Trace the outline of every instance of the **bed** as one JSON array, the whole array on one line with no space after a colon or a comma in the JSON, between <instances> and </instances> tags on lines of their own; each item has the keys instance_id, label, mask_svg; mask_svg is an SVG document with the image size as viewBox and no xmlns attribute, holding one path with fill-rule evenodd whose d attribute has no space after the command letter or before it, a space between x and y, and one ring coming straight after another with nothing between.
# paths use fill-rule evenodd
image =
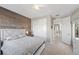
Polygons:
<instances>
[{"instance_id":1,"label":"bed","mask_svg":"<svg viewBox=\"0 0 79 59\"><path fill-rule=\"evenodd\" d=\"M11 35L11 32L12 34L16 33L14 32L13 28L12 30L11 29L9 30L6 29L6 30L4 30L5 35L4 35L4 40L3 41L4 41L3 46L1 47L1 49L3 53L3 55L40 55L41 53L44 49L45 48L45 40L41 38L38 37L30 37L30 36L25 36L25 35L22 35L22 33L20 33L18 34L18 31L17 31L17 35ZM7 35L8 32L10 35ZM8 37L8 36L10 36ZM7 32L6 31L7 31ZM5 32L6 32L6 33Z\"/></svg>"}]
</instances>

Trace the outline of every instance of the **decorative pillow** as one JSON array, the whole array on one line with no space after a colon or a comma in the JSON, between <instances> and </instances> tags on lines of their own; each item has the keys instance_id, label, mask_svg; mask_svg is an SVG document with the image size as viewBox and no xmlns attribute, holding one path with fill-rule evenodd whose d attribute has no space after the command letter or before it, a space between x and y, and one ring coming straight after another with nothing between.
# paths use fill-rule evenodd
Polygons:
<instances>
[{"instance_id":1,"label":"decorative pillow","mask_svg":"<svg viewBox=\"0 0 79 59\"><path fill-rule=\"evenodd\" d=\"M1 48L3 45L3 41L1 41Z\"/></svg>"}]
</instances>

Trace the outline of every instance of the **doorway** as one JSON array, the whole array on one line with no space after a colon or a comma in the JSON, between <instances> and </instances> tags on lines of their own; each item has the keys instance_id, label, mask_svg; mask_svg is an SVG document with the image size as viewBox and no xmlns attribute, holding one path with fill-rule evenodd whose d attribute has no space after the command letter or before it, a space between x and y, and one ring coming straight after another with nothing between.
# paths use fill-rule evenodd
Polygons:
<instances>
[{"instance_id":1,"label":"doorway","mask_svg":"<svg viewBox=\"0 0 79 59\"><path fill-rule=\"evenodd\" d=\"M61 40L61 35L60 24L54 24L54 38L55 42L57 42Z\"/></svg>"}]
</instances>

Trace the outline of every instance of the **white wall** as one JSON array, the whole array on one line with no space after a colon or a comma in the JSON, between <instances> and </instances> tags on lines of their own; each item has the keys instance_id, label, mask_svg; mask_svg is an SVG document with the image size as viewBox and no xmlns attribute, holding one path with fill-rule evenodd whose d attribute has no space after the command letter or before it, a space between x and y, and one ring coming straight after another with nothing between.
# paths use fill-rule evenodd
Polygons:
<instances>
[{"instance_id":1,"label":"white wall","mask_svg":"<svg viewBox=\"0 0 79 59\"><path fill-rule=\"evenodd\" d=\"M49 16L47 19L47 32L48 40L50 43L51 45L53 42L53 18ZM52 25L52 29L51 27Z\"/></svg>"},{"instance_id":2,"label":"white wall","mask_svg":"<svg viewBox=\"0 0 79 59\"><path fill-rule=\"evenodd\" d=\"M54 24L60 24L61 26L59 27L61 27L62 39L63 42L70 45L71 43L71 26L70 21L70 17L64 17L66 18L62 18L54 20Z\"/></svg>"},{"instance_id":3,"label":"white wall","mask_svg":"<svg viewBox=\"0 0 79 59\"><path fill-rule=\"evenodd\" d=\"M71 17L71 21L75 21L75 20L79 19L79 8L77 9L72 13Z\"/></svg>"}]
</instances>

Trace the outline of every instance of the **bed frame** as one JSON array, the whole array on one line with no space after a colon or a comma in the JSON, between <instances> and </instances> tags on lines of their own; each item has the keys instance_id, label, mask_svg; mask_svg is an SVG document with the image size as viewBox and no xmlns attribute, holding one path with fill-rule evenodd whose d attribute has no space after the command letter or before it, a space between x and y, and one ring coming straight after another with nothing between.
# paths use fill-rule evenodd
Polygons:
<instances>
[{"instance_id":1,"label":"bed frame","mask_svg":"<svg viewBox=\"0 0 79 59\"><path fill-rule=\"evenodd\" d=\"M34 55L41 55L41 54L45 47L45 40L38 48L33 54Z\"/></svg>"}]
</instances>

